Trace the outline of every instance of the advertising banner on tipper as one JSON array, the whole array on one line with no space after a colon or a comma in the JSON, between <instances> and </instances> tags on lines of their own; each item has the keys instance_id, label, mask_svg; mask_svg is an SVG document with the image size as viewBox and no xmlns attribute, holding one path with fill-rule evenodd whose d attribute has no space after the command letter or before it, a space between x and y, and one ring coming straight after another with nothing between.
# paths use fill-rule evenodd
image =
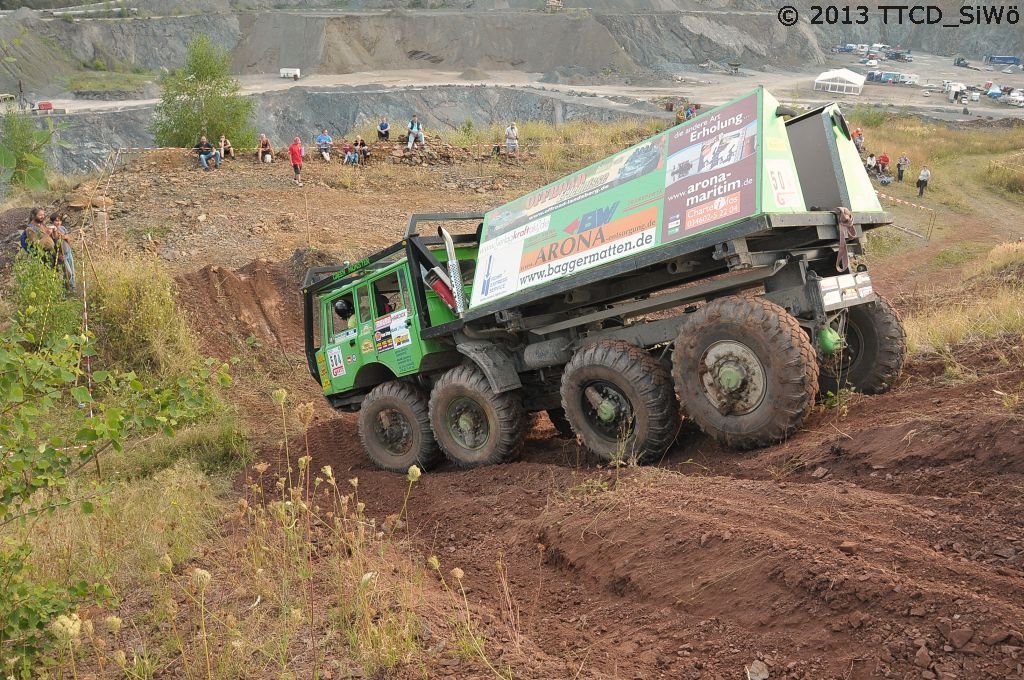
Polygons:
<instances>
[{"instance_id":1,"label":"advertising banner on tipper","mask_svg":"<svg viewBox=\"0 0 1024 680\"><path fill-rule=\"evenodd\" d=\"M718 228L757 214L760 209L760 169L763 122L759 118L764 91L759 90L686 122L488 213L485 217L471 301L471 308L583 271L640 254L667 244ZM788 165L781 169L799 196L784 125L772 116L771 141L778 158Z\"/></svg>"}]
</instances>

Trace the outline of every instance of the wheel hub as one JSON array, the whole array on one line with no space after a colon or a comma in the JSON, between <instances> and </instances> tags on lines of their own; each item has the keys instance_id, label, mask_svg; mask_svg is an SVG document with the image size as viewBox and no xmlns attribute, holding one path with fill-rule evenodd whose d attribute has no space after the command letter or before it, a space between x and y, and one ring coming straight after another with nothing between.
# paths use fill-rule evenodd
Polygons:
<instances>
[{"instance_id":1,"label":"wheel hub","mask_svg":"<svg viewBox=\"0 0 1024 680\"><path fill-rule=\"evenodd\" d=\"M407 453L413 442L413 429L402 413L393 409L383 409L378 415L374 423L374 433L377 439L391 455L401 456Z\"/></svg>"},{"instance_id":2,"label":"wheel hub","mask_svg":"<svg viewBox=\"0 0 1024 680\"><path fill-rule=\"evenodd\" d=\"M451 402L448 411L449 432L459 445L467 449L479 449L486 444L489 434L487 417L481 406L474 401L465 397L461 397Z\"/></svg>"},{"instance_id":3,"label":"wheel hub","mask_svg":"<svg viewBox=\"0 0 1024 680\"><path fill-rule=\"evenodd\" d=\"M700 364L701 378L705 394L715 407L723 414L742 415L752 412L762 403L767 390L767 380L764 367L754 352L744 344L736 341L721 341L713 344L705 351Z\"/></svg>"},{"instance_id":4,"label":"wheel hub","mask_svg":"<svg viewBox=\"0 0 1024 680\"><path fill-rule=\"evenodd\" d=\"M584 398L583 411L593 427L605 437L613 440L628 437L632 428L633 412L628 399L614 384L603 381L596 381L586 387L583 394Z\"/></svg>"},{"instance_id":5,"label":"wheel hub","mask_svg":"<svg viewBox=\"0 0 1024 680\"><path fill-rule=\"evenodd\" d=\"M589 386L584 393L593 408L598 419L605 423L613 422L619 416L619 406L613 399L607 398L607 394L602 394L595 386Z\"/></svg>"},{"instance_id":6,"label":"wheel hub","mask_svg":"<svg viewBox=\"0 0 1024 680\"><path fill-rule=\"evenodd\" d=\"M727 392L735 392L741 387L745 378L742 367L730 362L720 367L718 373L718 382L721 388Z\"/></svg>"}]
</instances>

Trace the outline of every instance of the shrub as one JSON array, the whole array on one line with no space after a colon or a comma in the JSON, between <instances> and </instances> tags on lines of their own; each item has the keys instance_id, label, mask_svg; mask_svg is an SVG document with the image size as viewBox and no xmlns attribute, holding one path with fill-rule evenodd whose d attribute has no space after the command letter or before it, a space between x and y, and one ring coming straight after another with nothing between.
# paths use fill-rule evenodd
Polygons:
<instances>
[{"instance_id":1,"label":"shrub","mask_svg":"<svg viewBox=\"0 0 1024 680\"><path fill-rule=\"evenodd\" d=\"M103 272L102 277L94 281L89 289L89 301L100 352L104 359L140 371L151 371L166 377L187 374L201 362L186 320L175 304L171 278L155 261L136 257L127 257L119 260L104 262L97 269Z\"/></svg>"},{"instance_id":2,"label":"shrub","mask_svg":"<svg viewBox=\"0 0 1024 680\"><path fill-rule=\"evenodd\" d=\"M156 107L151 128L157 145L177 147L192 147L201 135L212 137L224 134L232 139L236 148L254 147L256 135L251 123L255 102L251 99L240 96L240 83L229 75L230 57L224 48L215 45L207 35L196 35L188 45L185 67L163 78L161 82L161 101Z\"/></svg>"},{"instance_id":3,"label":"shrub","mask_svg":"<svg viewBox=\"0 0 1024 680\"><path fill-rule=\"evenodd\" d=\"M4 111L0 128L0 198L7 183L25 187L31 191L46 191L49 187L45 172L46 163L44 159L43 152L53 139L56 130L51 119L47 118L47 129L38 129L29 114L20 112L11 106Z\"/></svg>"},{"instance_id":4,"label":"shrub","mask_svg":"<svg viewBox=\"0 0 1024 680\"><path fill-rule=\"evenodd\" d=\"M13 271L15 284L12 296L15 307L14 319L19 328L37 347L48 345L62 337L79 333L81 329L81 305L77 299L66 297L63 274L34 255L22 251L16 259Z\"/></svg>"}]
</instances>

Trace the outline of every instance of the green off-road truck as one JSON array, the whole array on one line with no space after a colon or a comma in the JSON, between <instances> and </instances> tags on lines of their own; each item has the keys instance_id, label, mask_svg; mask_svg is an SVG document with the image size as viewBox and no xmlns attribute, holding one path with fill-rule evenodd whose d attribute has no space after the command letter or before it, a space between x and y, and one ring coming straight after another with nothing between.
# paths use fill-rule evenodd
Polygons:
<instances>
[{"instance_id":1,"label":"green off-road truck","mask_svg":"<svg viewBox=\"0 0 1024 680\"><path fill-rule=\"evenodd\" d=\"M517 453L532 414L545 410L558 431L575 436L602 459L643 461L662 456L678 435L683 415L726 446L749 449L781 441L799 428L819 396L849 388L869 394L886 391L901 373L906 337L897 314L874 290L861 257L865 231L892 221L879 205L840 110L833 104L797 116L761 88L485 214L425 214L411 216L403 240L356 263L308 270L303 287L306 353L310 372L336 409L359 412L359 431L366 452L379 467L399 471L436 462L442 452L459 466L505 462Z\"/></svg>"}]
</instances>

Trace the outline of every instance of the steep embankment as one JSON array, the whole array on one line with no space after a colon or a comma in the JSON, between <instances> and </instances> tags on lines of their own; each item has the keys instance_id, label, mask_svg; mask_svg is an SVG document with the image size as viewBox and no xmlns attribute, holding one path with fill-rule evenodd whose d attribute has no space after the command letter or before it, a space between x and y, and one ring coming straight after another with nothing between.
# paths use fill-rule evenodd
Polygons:
<instances>
[{"instance_id":1,"label":"steep embankment","mask_svg":"<svg viewBox=\"0 0 1024 680\"><path fill-rule=\"evenodd\" d=\"M471 67L542 72L567 64L595 73L607 70L629 74L642 67L624 54L606 28L592 18L576 20L565 15L550 16L534 12L482 14L441 12L391 12L324 17L254 13L243 16L245 38L233 53L234 68L250 72L272 72L283 66L296 66L318 73L343 73L366 70L431 68L458 71Z\"/></svg>"},{"instance_id":2,"label":"steep embankment","mask_svg":"<svg viewBox=\"0 0 1024 680\"><path fill-rule=\"evenodd\" d=\"M255 125L277 145L299 134L307 138L323 127L343 134L360 125L375 122L381 114L400 120L416 112L421 115L429 135L459 127L469 120L478 127L514 119L560 123L583 118L598 121L608 121L631 117L648 118L667 114L646 103L621 104L604 98L572 96L558 92L487 87L432 87L399 89L368 87L325 90L298 87L289 90L265 93L258 96ZM67 147L53 146L49 149L51 163L62 173L103 168L110 152L119 148L150 147L154 142L148 128L153 112L151 106L114 111L99 111L54 117L67 126L60 134Z\"/></svg>"}]
</instances>

